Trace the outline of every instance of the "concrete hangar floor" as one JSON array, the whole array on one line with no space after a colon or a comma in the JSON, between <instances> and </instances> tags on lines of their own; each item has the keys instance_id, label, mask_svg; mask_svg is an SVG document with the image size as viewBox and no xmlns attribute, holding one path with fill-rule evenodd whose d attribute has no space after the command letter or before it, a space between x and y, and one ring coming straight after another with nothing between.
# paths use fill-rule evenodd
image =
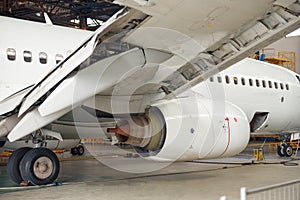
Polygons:
<instances>
[{"instance_id":1,"label":"concrete hangar floor","mask_svg":"<svg viewBox=\"0 0 300 200\"><path fill-rule=\"evenodd\" d=\"M249 146L245 151L234 157L223 159L209 160L189 162L179 162L168 165L161 165L157 163L151 163L147 162L135 155L115 148L106 144L85 144L87 151L83 157L72 157L68 151L58 155L61 160L61 171L57 186L52 185L40 187L35 186L27 187L20 187L11 182L7 176L5 163L7 159L2 159L0 169L0 198L7 200L24 200L28 199L32 200L49 199L106 199L110 200L131 199L144 199L171 199L220 199L221 196L226 195L229 200L234 199L239 199L240 187L255 188L283 182L298 179L300 174L300 153L294 156L293 165L283 165L283 163L291 159L279 158L273 148L264 147L264 161L253 161L253 146Z\"/></svg>"}]
</instances>

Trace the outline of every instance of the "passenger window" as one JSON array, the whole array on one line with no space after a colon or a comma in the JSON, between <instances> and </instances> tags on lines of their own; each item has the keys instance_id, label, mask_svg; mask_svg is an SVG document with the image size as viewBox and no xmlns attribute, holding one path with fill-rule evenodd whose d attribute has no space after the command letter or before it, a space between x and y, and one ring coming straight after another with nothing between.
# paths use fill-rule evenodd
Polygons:
<instances>
[{"instance_id":1,"label":"passenger window","mask_svg":"<svg viewBox=\"0 0 300 200\"><path fill-rule=\"evenodd\" d=\"M222 77L218 76L220 77L217 77L219 83L222 83Z\"/></svg>"},{"instance_id":2,"label":"passenger window","mask_svg":"<svg viewBox=\"0 0 300 200\"><path fill-rule=\"evenodd\" d=\"M7 51L7 56L8 60L12 61L16 60L16 53L15 49L12 48L8 48Z\"/></svg>"},{"instance_id":3,"label":"passenger window","mask_svg":"<svg viewBox=\"0 0 300 200\"><path fill-rule=\"evenodd\" d=\"M57 53L55 57L56 63L57 64L64 59L63 56L64 55L58 54Z\"/></svg>"},{"instance_id":4,"label":"passenger window","mask_svg":"<svg viewBox=\"0 0 300 200\"><path fill-rule=\"evenodd\" d=\"M241 78L241 82L243 86L244 85L247 83L245 83L245 79L243 78Z\"/></svg>"},{"instance_id":5,"label":"passenger window","mask_svg":"<svg viewBox=\"0 0 300 200\"><path fill-rule=\"evenodd\" d=\"M280 83L280 89L283 90L284 88L284 87L283 83Z\"/></svg>"},{"instance_id":6,"label":"passenger window","mask_svg":"<svg viewBox=\"0 0 300 200\"><path fill-rule=\"evenodd\" d=\"M275 89L278 89L278 83L276 82L274 82L274 85Z\"/></svg>"},{"instance_id":7,"label":"passenger window","mask_svg":"<svg viewBox=\"0 0 300 200\"><path fill-rule=\"evenodd\" d=\"M41 64L46 64L47 62L47 54L44 52L40 52L39 55L39 60Z\"/></svg>"},{"instance_id":8,"label":"passenger window","mask_svg":"<svg viewBox=\"0 0 300 200\"><path fill-rule=\"evenodd\" d=\"M286 90L289 90L289 86L290 85L286 84Z\"/></svg>"},{"instance_id":9,"label":"passenger window","mask_svg":"<svg viewBox=\"0 0 300 200\"><path fill-rule=\"evenodd\" d=\"M269 88L272 88L272 82L270 81L268 81Z\"/></svg>"},{"instance_id":10,"label":"passenger window","mask_svg":"<svg viewBox=\"0 0 300 200\"><path fill-rule=\"evenodd\" d=\"M249 79L249 85L252 86L253 86L253 80L251 79Z\"/></svg>"},{"instance_id":11,"label":"passenger window","mask_svg":"<svg viewBox=\"0 0 300 200\"><path fill-rule=\"evenodd\" d=\"M29 51L24 51L23 53L25 63L26 62L32 62L32 53Z\"/></svg>"},{"instance_id":12,"label":"passenger window","mask_svg":"<svg viewBox=\"0 0 300 200\"><path fill-rule=\"evenodd\" d=\"M264 80L262 80L262 85L265 89L266 87L266 81Z\"/></svg>"},{"instance_id":13,"label":"passenger window","mask_svg":"<svg viewBox=\"0 0 300 200\"><path fill-rule=\"evenodd\" d=\"M210 82L213 82L214 81L214 77L210 77Z\"/></svg>"},{"instance_id":14,"label":"passenger window","mask_svg":"<svg viewBox=\"0 0 300 200\"><path fill-rule=\"evenodd\" d=\"M260 82L257 78L256 80L256 86L259 87L260 87Z\"/></svg>"},{"instance_id":15,"label":"passenger window","mask_svg":"<svg viewBox=\"0 0 300 200\"><path fill-rule=\"evenodd\" d=\"M238 83L238 78L237 77L233 77L234 84L237 85Z\"/></svg>"},{"instance_id":16,"label":"passenger window","mask_svg":"<svg viewBox=\"0 0 300 200\"><path fill-rule=\"evenodd\" d=\"M229 76L226 75L225 78L227 84L230 84L230 81Z\"/></svg>"}]
</instances>

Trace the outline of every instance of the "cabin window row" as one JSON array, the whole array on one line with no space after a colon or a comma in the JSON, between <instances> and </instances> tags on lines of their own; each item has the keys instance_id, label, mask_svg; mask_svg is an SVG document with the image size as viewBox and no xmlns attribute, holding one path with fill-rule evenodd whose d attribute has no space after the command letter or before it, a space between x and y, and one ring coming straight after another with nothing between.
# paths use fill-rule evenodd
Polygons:
<instances>
[{"instance_id":1,"label":"cabin window row","mask_svg":"<svg viewBox=\"0 0 300 200\"><path fill-rule=\"evenodd\" d=\"M15 61L16 59L17 54L16 50L12 48L8 48L6 54L7 52L7 59L10 61ZM32 52L28 50L24 50L23 53L23 57L24 61L29 63L32 62L33 58ZM47 64L48 60L48 56L45 52L41 52L38 54L39 62L42 64ZM56 54L55 57L56 63L58 63L63 60L63 55L59 54Z\"/></svg>"},{"instance_id":2,"label":"cabin window row","mask_svg":"<svg viewBox=\"0 0 300 200\"><path fill-rule=\"evenodd\" d=\"M232 77L232 80L235 85L236 85L240 84L244 86L248 85L252 87L254 86L258 87L267 88L272 88L284 90L288 90L290 89L289 84L280 83L271 81L261 80L257 79L253 79L249 78L250 79L242 78L238 79L238 77ZM226 75L225 78L226 85L231 83L231 79L230 77ZM222 77L218 76L216 81L219 83L222 83ZM210 77L210 82L214 82L214 77Z\"/></svg>"}]
</instances>

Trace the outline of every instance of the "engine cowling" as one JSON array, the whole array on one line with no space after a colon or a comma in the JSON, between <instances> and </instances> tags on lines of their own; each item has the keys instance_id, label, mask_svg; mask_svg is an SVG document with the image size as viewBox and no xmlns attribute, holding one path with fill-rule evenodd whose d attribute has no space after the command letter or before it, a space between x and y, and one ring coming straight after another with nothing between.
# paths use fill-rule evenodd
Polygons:
<instances>
[{"instance_id":1,"label":"engine cowling","mask_svg":"<svg viewBox=\"0 0 300 200\"><path fill-rule=\"evenodd\" d=\"M247 146L250 135L250 129L248 120L244 112L239 108L231 103L214 101L209 99L192 97L194 98L182 98L169 101L162 101L153 105L147 110L145 115L135 116L121 120L115 129L110 129L109 132L115 132L119 142L134 146L138 153L151 159L168 161L181 160L188 160L214 158L220 157L231 156L239 153Z\"/></svg>"}]
</instances>

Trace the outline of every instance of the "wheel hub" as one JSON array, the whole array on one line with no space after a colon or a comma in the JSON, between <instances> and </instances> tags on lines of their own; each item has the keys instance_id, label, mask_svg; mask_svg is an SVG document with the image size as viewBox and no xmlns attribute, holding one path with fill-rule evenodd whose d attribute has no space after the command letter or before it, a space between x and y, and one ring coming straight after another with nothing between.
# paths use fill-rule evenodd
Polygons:
<instances>
[{"instance_id":1,"label":"wheel hub","mask_svg":"<svg viewBox=\"0 0 300 200\"><path fill-rule=\"evenodd\" d=\"M287 155L292 155L293 152L292 147L288 146L290 147L287 147L286 151Z\"/></svg>"},{"instance_id":2,"label":"wheel hub","mask_svg":"<svg viewBox=\"0 0 300 200\"><path fill-rule=\"evenodd\" d=\"M80 148L79 151L80 155L81 154L83 153L83 149Z\"/></svg>"},{"instance_id":3,"label":"wheel hub","mask_svg":"<svg viewBox=\"0 0 300 200\"><path fill-rule=\"evenodd\" d=\"M53 164L51 160L47 157L39 157L35 162L33 166L33 170L36 177L40 179L44 179L50 176L52 176L51 175L53 171Z\"/></svg>"}]
</instances>

